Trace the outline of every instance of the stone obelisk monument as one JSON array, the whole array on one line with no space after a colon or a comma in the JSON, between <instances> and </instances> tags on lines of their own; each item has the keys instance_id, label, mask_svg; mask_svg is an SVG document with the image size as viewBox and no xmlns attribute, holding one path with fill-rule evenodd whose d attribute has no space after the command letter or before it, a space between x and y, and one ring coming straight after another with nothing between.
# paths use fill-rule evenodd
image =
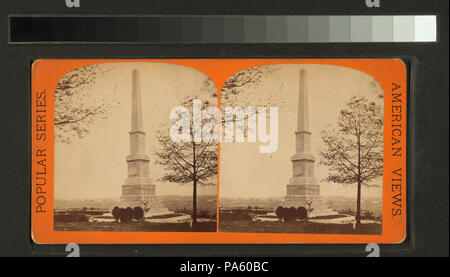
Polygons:
<instances>
[{"instance_id":1,"label":"stone obelisk monument","mask_svg":"<svg viewBox=\"0 0 450 277\"><path fill-rule=\"evenodd\" d=\"M309 128L308 94L307 85L306 70L301 69L299 75L299 92L298 101L297 130L295 131L296 143L296 152L291 159L293 166L293 175L287 186L287 194L285 198L286 205L296 207L302 206L313 210L310 213L310 217L322 215L337 214L329 209L324 201L320 196L320 186L315 178L314 171L315 159L311 152L311 132Z\"/></svg>"},{"instance_id":2,"label":"stone obelisk monument","mask_svg":"<svg viewBox=\"0 0 450 277\"><path fill-rule=\"evenodd\" d=\"M139 76L139 71L133 69L132 74L132 96L131 125L131 130L129 131L130 139L130 154L125 158L128 166L128 176L122 186L121 207L134 207L139 206L144 209L151 212L162 208L161 204L157 201L155 193L155 186L149 176L149 157L146 153L145 146L145 133L143 127L143 120L141 102Z\"/></svg>"}]
</instances>

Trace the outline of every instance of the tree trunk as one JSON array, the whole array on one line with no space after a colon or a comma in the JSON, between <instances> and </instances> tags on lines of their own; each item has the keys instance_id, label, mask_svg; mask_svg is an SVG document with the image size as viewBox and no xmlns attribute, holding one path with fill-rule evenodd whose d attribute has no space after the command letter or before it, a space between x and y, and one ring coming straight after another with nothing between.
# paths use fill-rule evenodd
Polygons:
<instances>
[{"instance_id":1,"label":"tree trunk","mask_svg":"<svg viewBox=\"0 0 450 277\"><path fill-rule=\"evenodd\" d=\"M361 183L362 182L358 181L357 194L357 207L356 222L355 229L358 228L361 223Z\"/></svg>"},{"instance_id":2,"label":"tree trunk","mask_svg":"<svg viewBox=\"0 0 450 277\"><path fill-rule=\"evenodd\" d=\"M192 226L194 227L196 225L197 221L197 203L196 199L197 193L197 183L194 179L193 186L193 204L192 221Z\"/></svg>"},{"instance_id":3,"label":"tree trunk","mask_svg":"<svg viewBox=\"0 0 450 277\"><path fill-rule=\"evenodd\" d=\"M192 226L195 231L195 229L197 221L197 200L196 202L197 196L197 177L196 158L196 145L194 140L194 136L192 137L193 155L193 202L192 221Z\"/></svg>"},{"instance_id":4,"label":"tree trunk","mask_svg":"<svg viewBox=\"0 0 450 277\"><path fill-rule=\"evenodd\" d=\"M361 215L361 187L362 183L361 172L361 146L360 135L359 133L357 137L358 153L358 165L357 188L357 209L356 220L355 229L357 230L360 225L361 221L360 219Z\"/></svg>"}]
</instances>

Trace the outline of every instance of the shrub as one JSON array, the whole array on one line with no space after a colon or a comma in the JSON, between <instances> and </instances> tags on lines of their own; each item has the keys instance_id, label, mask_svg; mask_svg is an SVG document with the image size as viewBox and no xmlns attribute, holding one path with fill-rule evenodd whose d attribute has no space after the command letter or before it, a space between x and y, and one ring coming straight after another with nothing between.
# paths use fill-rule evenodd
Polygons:
<instances>
[{"instance_id":1,"label":"shrub","mask_svg":"<svg viewBox=\"0 0 450 277\"><path fill-rule=\"evenodd\" d=\"M125 209L121 208L120 207L117 211L117 215L119 219L119 220L121 223L125 223L127 221Z\"/></svg>"},{"instance_id":2,"label":"shrub","mask_svg":"<svg viewBox=\"0 0 450 277\"><path fill-rule=\"evenodd\" d=\"M276 216L280 219L280 222L283 218L284 212L284 208L282 206L278 206L275 211Z\"/></svg>"},{"instance_id":3,"label":"shrub","mask_svg":"<svg viewBox=\"0 0 450 277\"><path fill-rule=\"evenodd\" d=\"M133 217L133 209L132 211L131 207L129 207L125 209L123 208L119 208L117 212L118 214L119 219L121 223L125 223L130 222Z\"/></svg>"},{"instance_id":4,"label":"shrub","mask_svg":"<svg viewBox=\"0 0 450 277\"><path fill-rule=\"evenodd\" d=\"M284 221L285 222L289 222L294 221L297 217L297 211L294 206L290 208L279 206L275 211L275 213L279 219Z\"/></svg>"},{"instance_id":5,"label":"shrub","mask_svg":"<svg viewBox=\"0 0 450 277\"><path fill-rule=\"evenodd\" d=\"M139 221L140 220L144 218L144 212L142 208L138 206L137 206L133 208L132 214L133 218Z\"/></svg>"},{"instance_id":6,"label":"shrub","mask_svg":"<svg viewBox=\"0 0 450 277\"><path fill-rule=\"evenodd\" d=\"M295 207L289 207L291 208L286 208L285 221L288 222L295 221L295 220L297 216L297 209L296 211Z\"/></svg>"},{"instance_id":7,"label":"shrub","mask_svg":"<svg viewBox=\"0 0 450 277\"><path fill-rule=\"evenodd\" d=\"M128 219L128 221L131 221L133 218L133 209L130 207L128 207L124 210L126 210L126 215Z\"/></svg>"},{"instance_id":8,"label":"shrub","mask_svg":"<svg viewBox=\"0 0 450 277\"><path fill-rule=\"evenodd\" d=\"M297 218L301 220L303 220L307 219L307 209L305 207L301 206L299 207L298 207L296 211L297 213Z\"/></svg>"},{"instance_id":9,"label":"shrub","mask_svg":"<svg viewBox=\"0 0 450 277\"><path fill-rule=\"evenodd\" d=\"M112 212L111 212L116 221L120 220L119 219L119 213L118 215L119 208L120 207L116 206L112 209Z\"/></svg>"}]
</instances>

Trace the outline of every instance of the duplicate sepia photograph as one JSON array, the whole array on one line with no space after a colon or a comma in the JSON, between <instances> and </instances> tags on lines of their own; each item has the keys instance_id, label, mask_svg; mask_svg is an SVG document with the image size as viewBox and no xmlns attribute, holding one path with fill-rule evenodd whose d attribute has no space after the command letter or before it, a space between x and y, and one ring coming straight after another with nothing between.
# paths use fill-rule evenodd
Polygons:
<instances>
[{"instance_id":1,"label":"duplicate sepia photograph","mask_svg":"<svg viewBox=\"0 0 450 277\"><path fill-rule=\"evenodd\" d=\"M258 123L258 134L269 129L278 136L267 140L271 151L261 151L261 145L253 143L250 133L257 125L252 123L255 109L245 109L248 128L245 143L221 143L220 154L220 198L219 231L231 233L299 233L322 234L382 234L382 202L384 93L379 83L371 76L361 71L345 67L325 65L276 64L254 67L238 72L227 80L221 95L221 105L233 104L238 106L271 107L269 118L262 125ZM234 119L245 121L243 116ZM265 118L258 116L258 121Z\"/></svg>"}]
</instances>

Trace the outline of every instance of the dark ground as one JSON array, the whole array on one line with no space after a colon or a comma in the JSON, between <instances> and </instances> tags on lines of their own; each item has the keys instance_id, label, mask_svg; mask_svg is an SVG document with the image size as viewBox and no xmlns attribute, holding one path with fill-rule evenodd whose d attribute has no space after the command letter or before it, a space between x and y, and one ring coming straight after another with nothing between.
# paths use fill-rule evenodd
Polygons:
<instances>
[{"instance_id":1,"label":"dark ground","mask_svg":"<svg viewBox=\"0 0 450 277\"><path fill-rule=\"evenodd\" d=\"M109 232L107 231L116 232L189 232L193 231L198 232L216 232L216 222L198 222L195 230L191 230L188 223L153 223L142 221L144 222L131 222L127 223L113 222L54 222L54 231L96 231Z\"/></svg>"},{"instance_id":2,"label":"dark ground","mask_svg":"<svg viewBox=\"0 0 450 277\"><path fill-rule=\"evenodd\" d=\"M372 234L377 235L381 234L382 230L381 224L377 224L373 223L369 224L362 224L358 230L353 230L353 224L327 224L308 222L255 222L247 220L219 220L219 232L226 232L257 233L294 233L317 234Z\"/></svg>"}]
</instances>

